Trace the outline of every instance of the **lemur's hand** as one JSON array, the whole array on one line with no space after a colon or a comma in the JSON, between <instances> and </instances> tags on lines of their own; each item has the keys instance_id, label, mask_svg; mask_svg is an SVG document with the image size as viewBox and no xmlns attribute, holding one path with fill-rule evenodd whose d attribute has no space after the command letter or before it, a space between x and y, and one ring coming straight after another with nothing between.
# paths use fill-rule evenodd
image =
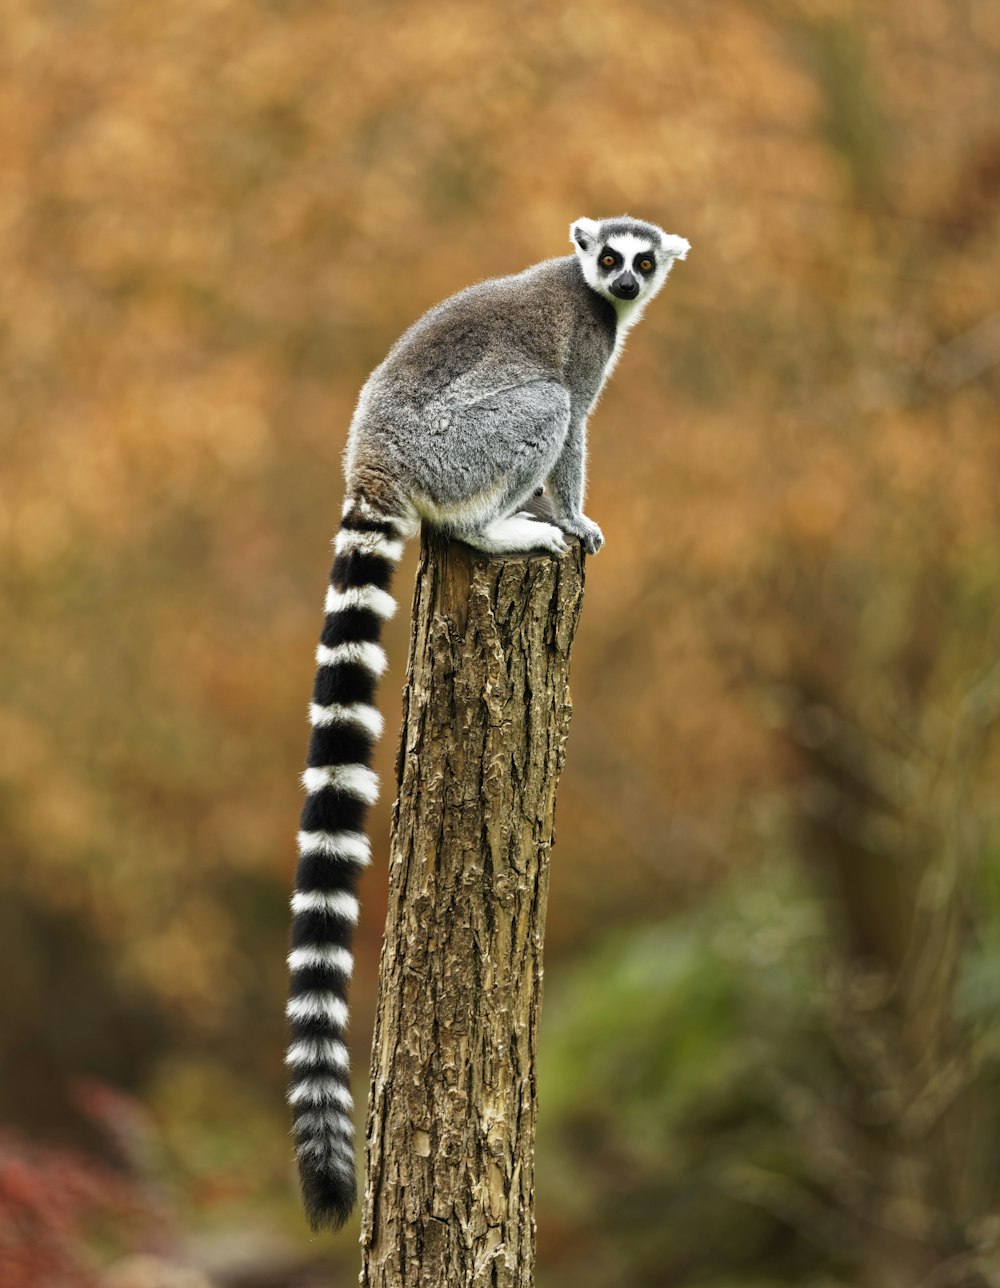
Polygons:
<instances>
[{"instance_id":1,"label":"lemur's hand","mask_svg":"<svg viewBox=\"0 0 1000 1288\"><path fill-rule=\"evenodd\" d=\"M581 515L560 521L560 526L565 532L579 537L586 552L591 555L595 554L601 549L605 542L602 532L598 525L585 516Z\"/></svg>"}]
</instances>

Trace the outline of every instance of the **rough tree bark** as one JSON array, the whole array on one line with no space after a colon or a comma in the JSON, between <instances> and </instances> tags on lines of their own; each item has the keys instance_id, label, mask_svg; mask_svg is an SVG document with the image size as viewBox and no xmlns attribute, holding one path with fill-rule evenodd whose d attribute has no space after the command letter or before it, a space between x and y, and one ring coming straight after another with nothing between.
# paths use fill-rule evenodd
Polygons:
<instances>
[{"instance_id":1,"label":"rough tree bark","mask_svg":"<svg viewBox=\"0 0 1000 1288\"><path fill-rule=\"evenodd\" d=\"M425 536L416 583L391 845L389 906L381 964L367 1133L367 1173L361 1234L364 1288L531 1288L534 1267L533 1156L536 1109L536 1044L541 995L543 934L557 782L562 767L570 713L567 669L583 595L583 556L577 547L562 557L488 557L433 536Z\"/></svg>"}]
</instances>

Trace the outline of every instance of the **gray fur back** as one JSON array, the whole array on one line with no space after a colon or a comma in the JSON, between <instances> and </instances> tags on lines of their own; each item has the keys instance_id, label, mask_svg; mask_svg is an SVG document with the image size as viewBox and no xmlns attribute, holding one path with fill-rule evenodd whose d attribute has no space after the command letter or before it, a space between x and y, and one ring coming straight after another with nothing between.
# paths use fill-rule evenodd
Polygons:
<instances>
[{"instance_id":1,"label":"gray fur back","mask_svg":"<svg viewBox=\"0 0 1000 1288\"><path fill-rule=\"evenodd\" d=\"M614 350L616 321L614 308L587 286L575 256L544 261L518 274L477 283L435 306L404 333L365 384L350 429L345 465L349 490L379 491L388 480L405 491L415 489L432 495L450 492L445 475L474 490L488 484L489 434L503 430L487 413L491 399L508 390L550 381L565 390L569 415L585 416L600 388L604 369Z\"/></svg>"}]
</instances>

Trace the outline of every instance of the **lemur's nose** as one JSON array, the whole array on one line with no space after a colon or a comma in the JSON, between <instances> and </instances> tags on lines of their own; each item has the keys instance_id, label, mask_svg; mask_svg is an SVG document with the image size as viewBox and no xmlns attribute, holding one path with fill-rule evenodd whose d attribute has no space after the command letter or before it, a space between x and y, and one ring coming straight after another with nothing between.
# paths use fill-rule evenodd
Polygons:
<instances>
[{"instance_id":1,"label":"lemur's nose","mask_svg":"<svg viewBox=\"0 0 1000 1288\"><path fill-rule=\"evenodd\" d=\"M637 293L638 285L635 278L629 273L624 273L618 280L616 284L623 295L631 295Z\"/></svg>"}]
</instances>

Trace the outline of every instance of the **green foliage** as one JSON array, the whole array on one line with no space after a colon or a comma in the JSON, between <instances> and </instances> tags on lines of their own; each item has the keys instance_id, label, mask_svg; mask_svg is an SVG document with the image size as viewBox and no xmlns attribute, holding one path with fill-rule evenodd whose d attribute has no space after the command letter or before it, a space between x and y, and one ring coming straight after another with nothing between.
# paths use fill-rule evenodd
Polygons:
<instances>
[{"instance_id":1,"label":"green foliage","mask_svg":"<svg viewBox=\"0 0 1000 1288\"><path fill-rule=\"evenodd\" d=\"M797 1131L803 1101L821 1088L830 1071L820 1032L823 937L821 910L787 871L768 871L749 882L737 881L693 915L615 935L546 997L540 1076L543 1098L538 1162L544 1251L550 1221L557 1230L550 1282L626 1284L786 1282L789 1269L809 1266L808 1244L747 1195L747 1178L772 1175L807 1184L811 1162ZM632 1250L627 1272L609 1272L619 1241ZM749 1264L774 1267L774 1280L754 1280L738 1277Z\"/></svg>"}]
</instances>

